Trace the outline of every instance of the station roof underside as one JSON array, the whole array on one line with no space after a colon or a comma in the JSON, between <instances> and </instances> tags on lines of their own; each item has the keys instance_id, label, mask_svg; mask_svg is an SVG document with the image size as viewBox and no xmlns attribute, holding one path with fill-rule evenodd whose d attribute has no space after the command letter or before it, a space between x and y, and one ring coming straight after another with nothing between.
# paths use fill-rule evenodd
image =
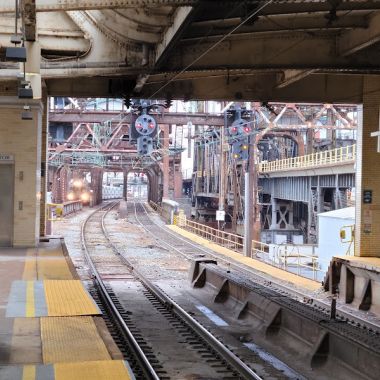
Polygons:
<instances>
[{"instance_id":1,"label":"station roof underside","mask_svg":"<svg viewBox=\"0 0 380 380\"><path fill-rule=\"evenodd\" d=\"M299 1L293 0L252 1L110 0L88 0L81 2L50 0L21 0L23 19L19 24L19 33L23 28L27 42L37 40L42 48L41 73L50 95L82 96L121 96L146 98L215 99L273 101L297 101L358 103L362 101L363 75L379 75L380 41L380 1L344 0ZM0 55L4 56L5 47L11 46L10 39L14 31L14 0L3 0L0 5ZM15 83L20 65L2 60L0 65L1 95Z\"/></svg>"}]
</instances>

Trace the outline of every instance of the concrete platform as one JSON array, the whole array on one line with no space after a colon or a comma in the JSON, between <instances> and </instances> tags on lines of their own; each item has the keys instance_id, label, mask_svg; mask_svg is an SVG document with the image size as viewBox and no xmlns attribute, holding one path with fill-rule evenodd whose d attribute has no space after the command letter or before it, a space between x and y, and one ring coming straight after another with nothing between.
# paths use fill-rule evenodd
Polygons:
<instances>
[{"instance_id":1,"label":"concrete platform","mask_svg":"<svg viewBox=\"0 0 380 380\"><path fill-rule=\"evenodd\" d=\"M9 248L0 248L0 380L17 379L79 379L134 379L133 375L116 345L113 341L100 314L100 310L79 279L61 239L52 239L48 242L41 243L39 247L31 249Z\"/></svg>"},{"instance_id":2,"label":"concrete platform","mask_svg":"<svg viewBox=\"0 0 380 380\"><path fill-rule=\"evenodd\" d=\"M380 318L380 258L372 257L344 256L335 256L331 261L325 281L325 289L333 294L339 294L339 299L345 303L350 304L358 309L370 312Z\"/></svg>"},{"instance_id":3,"label":"concrete platform","mask_svg":"<svg viewBox=\"0 0 380 380\"><path fill-rule=\"evenodd\" d=\"M167 225L168 228L184 237L214 251L219 254L227 257L238 263L242 264L257 271L262 272L278 280L285 281L294 286L305 289L309 291L317 291L321 288L321 284L318 282L283 270L265 263L259 260L243 256L243 255L214 243L211 242L199 236L174 225Z\"/></svg>"}]
</instances>

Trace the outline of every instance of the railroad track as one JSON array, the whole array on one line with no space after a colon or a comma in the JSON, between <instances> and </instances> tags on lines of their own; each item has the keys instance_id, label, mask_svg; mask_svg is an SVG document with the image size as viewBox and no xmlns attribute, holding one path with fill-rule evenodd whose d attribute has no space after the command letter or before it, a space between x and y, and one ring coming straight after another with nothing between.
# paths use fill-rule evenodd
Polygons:
<instances>
[{"instance_id":1,"label":"railroad track","mask_svg":"<svg viewBox=\"0 0 380 380\"><path fill-rule=\"evenodd\" d=\"M128 213L134 213L136 221L151 235L163 245L175 251L184 257L189 260L203 256L207 259L216 259L218 263L223 265L228 269L233 269L249 278L254 278L254 281L264 286L281 294L292 298L300 302L308 304L311 307L323 313L329 318L331 311L330 304L322 300L318 300L302 293L302 292L275 281L271 280L256 272L242 267L238 264L230 260L201 247L179 236L163 226L160 225L151 218L147 209L142 202L133 204L129 202L128 207ZM363 319L349 312L337 307L336 316L337 320L346 322L365 331L373 332L380 335L380 329L378 324ZM170 236L170 241L167 237Z\"/></svg>"},{"instance_id":2,"label":"railroad track","mask_svg":"<svg viewBox=\"0 0 380 380\"><path fill-rule=\"evenodd\" d=\"M89 266L94 285L93 295L106 317L106 323L110 328L111 334L129 363L137 379L157 379L186 378L186 373L178 372L180 378L176 376L171 365L181 369L181 359L183 363L183 368L187 368L189 378L220 379L261 379L257 374L176 303L138 272L111 240L105 225L105 217L119 202L112 202L94 211L83 223L81 233L84 253ZM112 263L112 271L123 274L123 284L128 302L120 298L119 293L115 291L107 280L107 263ZM157 358L167 356L170 360L165 362ZM196 368L189 367L189 363L197 363ZM196 377L189 376L194 369ZM158 339L157 334L163 334ZM146 321L144 326L144 316Z\"/></svg>"}]
</instances>

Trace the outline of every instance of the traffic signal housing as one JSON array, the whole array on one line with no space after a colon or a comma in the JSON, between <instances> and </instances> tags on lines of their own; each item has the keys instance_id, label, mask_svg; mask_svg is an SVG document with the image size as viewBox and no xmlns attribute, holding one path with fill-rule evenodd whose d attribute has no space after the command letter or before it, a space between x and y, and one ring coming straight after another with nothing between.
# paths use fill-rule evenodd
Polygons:
<instances>
[{"instance_id":1,"label":"traffic signal housing","mask_svg":"<svg viewBox=\"0 0 380 380\"><path fill-rule=\"evenodd\" d=\"M245 140L247 139L243 139L237 141L233 143L232 148L232 153L233 159L237 160L248 160L249 156L249 145L248 141Z\"/></svg>"},{"instance_id":2,"label":"traffic signal housing","mask_svg":"<svg viewBox=\"0 0 380 380\"><path fill-rule=\"evenodd\" d=\"M225 129L227 137L227 140L231 147L232 158L237 161L241 161L248 160L249 156L249 148L250 136L252 131L251 124L251 120L252 112L248 110L237 107L230 107L230 109L225 112Z\"/></svg>"},{"instance_id":3,"label":"traffic signal housing","mask_svg":"<svg viewBox=\"0 0 380 380\"><path fill-rule=\"evenodd\" d=\"M153 140L151 137L145 136L141 136L137 138L137 150L138 154L143 156L146 155L150 155L153 150Z\"/></svg>"},{"instance_id":4,"label":"traffic signal housing","mask_svg":"<svg viewBox=\"0 0 380 380\"><path fill-rule=\"evenodd\" d=\"M153 116L148 114L146 109L143 109L141 114L132 122L131 127L131 141L136 141L137 145L137 151L139 155L150 155L153 150L153 139L157 134L158 130L158 126L156 121Z\"/></svg>"},{"instance_id":5,"label":"traffic signal housing","mask_svg":"<svg viewBox=\"0 0 380 380\"><path fill-rule=\"evenodd\" d=\"M153 138L157 135L157 125L156 121L153 116L144 113L136 118L135 122L133 124L132 132L134 132L136 136L136 138L140 136L149 136Z\"/></svg>"}]
</instances>

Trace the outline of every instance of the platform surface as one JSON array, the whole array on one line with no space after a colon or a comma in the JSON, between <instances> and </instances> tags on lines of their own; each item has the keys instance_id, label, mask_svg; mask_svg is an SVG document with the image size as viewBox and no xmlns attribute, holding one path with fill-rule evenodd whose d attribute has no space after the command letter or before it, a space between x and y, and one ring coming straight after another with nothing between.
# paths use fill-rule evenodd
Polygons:
<instances>
[{"instance_id":1,"label":"platform surface","mask_svg":"<svg viewBox=\"0 0 380 380\"><path fill-rule=\"evenodd\" d=\"M113 341L100 314L100 310L79 279L71 260L65 255L61 239L53 239L34 249L9 248L0 248L0 380L47 380L51 379L68 380L97 380L128 380L134 377L127 363L122 360L123 356Z\"/></svg>"},{"instance_id":2,"label":"platform surface","mask_svg":"<svg viewBox=\"0 0 380 380\"><path fill-rule=\"evenodd\" d=\"M256 259L248 257L209 241L199 236L174 225L167 225L168 228L188 239L214 251L219 254L227 257L238 263L244 264L246 266L269 275L272 277L311 291L316 291L321 288L321 284L318 282L292 273L270 265Z\"/></svg>"}]
</instances>

